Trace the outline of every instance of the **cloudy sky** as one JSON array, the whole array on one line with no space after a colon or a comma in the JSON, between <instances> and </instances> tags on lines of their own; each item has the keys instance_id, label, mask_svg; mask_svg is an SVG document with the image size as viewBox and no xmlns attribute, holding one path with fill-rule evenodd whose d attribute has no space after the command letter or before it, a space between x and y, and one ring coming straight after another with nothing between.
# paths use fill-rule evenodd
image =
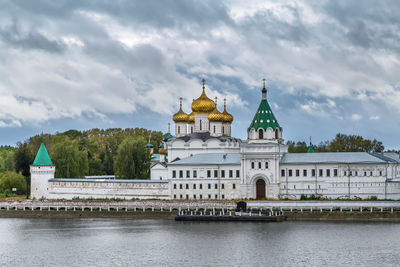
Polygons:
<instances>
[{"instance_id":1,"label":"cloudy sky","mask_svg":"<svg viewBox=\"0 0 400 267\"><path fill-rule=\"evenodd\" d=\"M36 1L0 0L0 144L13 144L28 137L43 132L54 133L72 129L144 127L165 132L172 114L177 111L179 97L183 96L185 110L189 111L190 102L201 94L201 79L206 78L207 95L217 97L222 108L222 98L227 97L229 111L234 115L233 135L245 139L248 127L260 100L261 79L267 78L268 97L277 118L283 128L285 140L307 140L311 135L315 143L333 138L338 132L382 140L387 148L400 148L400 3L396 1L208 1L131 1Z\"/></svg>"}]
</instances>

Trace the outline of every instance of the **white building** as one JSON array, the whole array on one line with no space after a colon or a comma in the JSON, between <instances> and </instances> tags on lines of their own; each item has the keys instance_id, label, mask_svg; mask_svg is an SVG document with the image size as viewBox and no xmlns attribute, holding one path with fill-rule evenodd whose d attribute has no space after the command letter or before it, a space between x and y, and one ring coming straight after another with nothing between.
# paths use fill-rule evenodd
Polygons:
<instances>
[{"instance_id":1,"label":"white building","mask_svg":"<svg viewBox=\"0 0 400 267\"><path fill-rule=\"evenodd\" d=\"M311 153L288 153L288 148L283 142L282 129L272 111L267 99L267 91L264 84L261 101L247 132L248 139L244 141L231 136L231 125L234 117L227 112L225 102L223 113L219 111L216 102L207 97L204 84L201 96L192 102L192 111L189 115L183 111L181 98L179 111L173 115L175 136L169 134L165 137L158 154L153 154L150 180L61 179L54 179L55 166L52 164L43 143L31 168L32 197L36 198L69 199L76 197L82 198L171 199L278 199L282 198L299 199L303 196L317 196L331 199L344 198L359 198L400 199L400 156L394 153L372 154L363 152ZM152 150L150 143L146 148ZM309 152L313 152L311 146Z\"/></svg>"}]
</instances>

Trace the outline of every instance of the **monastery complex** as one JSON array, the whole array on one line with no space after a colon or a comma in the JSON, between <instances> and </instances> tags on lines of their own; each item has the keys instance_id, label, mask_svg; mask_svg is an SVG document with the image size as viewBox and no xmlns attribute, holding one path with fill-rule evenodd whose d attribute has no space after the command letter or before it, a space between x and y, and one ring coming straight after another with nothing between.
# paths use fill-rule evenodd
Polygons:
<instances>
[{"instance_id":1,"label":"monastery complex","mask_svg":"<svg viewBox=\"0 0 400 267\"><path fill-rule=\"evenodd\" d=\"M308 153L288 153L288 148L283 141L283 131L268 102L265 84L261 91L261 101L247 129L247 140L244 141L231 136L231 128L234 118L227 110L225 102L223 113L218 110L216 102L207 97L204 82L200 98L193 101L191 113L184 113L181 99L179 111L173 116L175 135L167 134L159 148L159 154L152 154L151 180L129 180L107 179L103 177L93 177L82 179L54 179L55 169L43 142L31 167L31 197L36 199L45 198L50 199L97 198L150 199L218 199L299 199L303 196L318 196L329 199L365 199L373 197L380 199L400 199L400 159L398 154L392 153L377 154L361 152L344 152L314 153L311 144ZM145 147L152 152L153 147L150 143Z\"/></svg>"}]
</instances>

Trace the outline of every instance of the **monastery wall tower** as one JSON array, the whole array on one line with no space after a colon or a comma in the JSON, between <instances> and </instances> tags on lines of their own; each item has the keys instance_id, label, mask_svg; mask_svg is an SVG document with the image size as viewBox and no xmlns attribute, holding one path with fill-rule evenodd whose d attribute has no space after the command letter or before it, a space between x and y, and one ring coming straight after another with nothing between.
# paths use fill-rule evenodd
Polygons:
<instances>
[{"instance_id":1,"label":"monastery wall tower","mask_svg":"<svg viewBox=\"0 0 400 267\"><path fill-rule=\"evenodd\" d=\"M39 199L42 198L48 198L49 194L49 188L48 184L49 184L48 180L54 178L55 172L55 165L53 164L42 140L42 142L37 154L33 163L30 167L31 179L31 198Z\"/></svg>"}]
</instances>

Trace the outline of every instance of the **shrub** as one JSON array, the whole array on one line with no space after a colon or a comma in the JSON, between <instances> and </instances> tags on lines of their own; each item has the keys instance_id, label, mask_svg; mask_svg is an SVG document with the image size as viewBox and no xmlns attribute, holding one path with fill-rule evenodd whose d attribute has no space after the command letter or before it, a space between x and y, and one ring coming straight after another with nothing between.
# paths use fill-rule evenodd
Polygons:
<instances>
[{"instance_id":1,"label":"shrub","mask_svg":"<svg viewBox=\"0 0 400 267\"><path fill-rule=\"evenodd\" d=\"M24 194L26 190L26 182L25 178L22 174L9 171L8 171L3 174L3 175L0 180L0 191L6 194L10 194L12 193L14 188L17 189L15 193L20 194Z\"/></svg>"}]
</instances>

